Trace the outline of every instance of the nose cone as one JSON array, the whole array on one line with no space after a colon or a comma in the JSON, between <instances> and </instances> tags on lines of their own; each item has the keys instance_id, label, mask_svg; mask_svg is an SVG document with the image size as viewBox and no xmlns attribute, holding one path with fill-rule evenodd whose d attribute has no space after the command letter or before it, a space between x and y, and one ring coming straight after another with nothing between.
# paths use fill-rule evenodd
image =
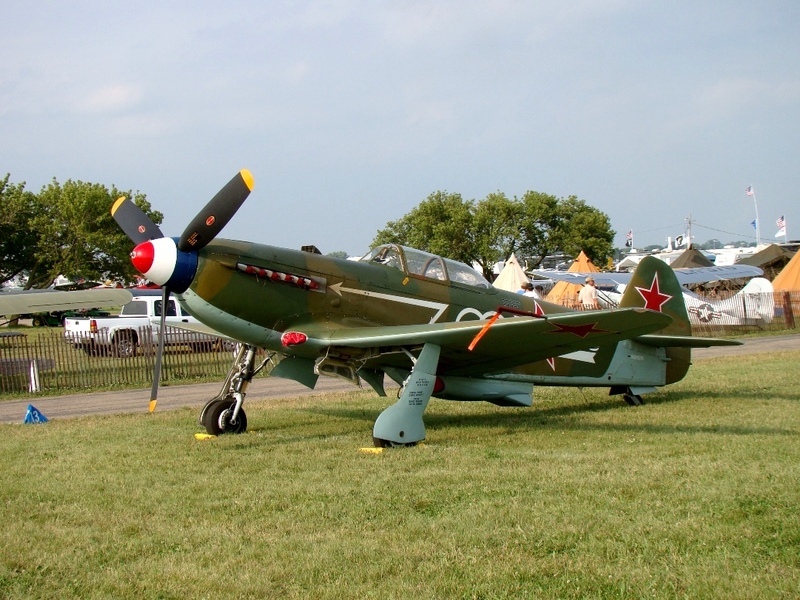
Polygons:
<instances>
[{"instance_id":1,"label":"nose cone","mask_svg":"<svg viewBox=\"0 0 800 600\"><path fill-rule=\"evenodd\" d=\"M153 244L149 240L136 246L131 253L131 261L134 267L142 274L147 274L150 270L152 268L155 256L155 250Z\"/></svg>"},{"instance_id":2,"label":"nose cone","mask_svg":"<svg viewBox=\"0 0 800 600\"><path fill-rule=\"evenodd\" d=\"M180 293L186 290L191 283L197 268L197 252L182 252L177 249L176 240L172 238L159 238L144 242L136 246L130 255L133 266L149 280L160 286L166 286L173 292Z\"/></svg>"}]
</instances>

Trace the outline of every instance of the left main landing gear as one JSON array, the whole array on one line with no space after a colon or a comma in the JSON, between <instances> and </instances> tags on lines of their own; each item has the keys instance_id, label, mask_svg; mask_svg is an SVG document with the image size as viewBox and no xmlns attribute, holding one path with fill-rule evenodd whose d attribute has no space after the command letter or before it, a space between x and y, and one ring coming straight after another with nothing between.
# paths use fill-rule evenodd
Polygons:
<instances>
[{"instance_id":1,"label":"left main landing gear","mask_svg":"<svg viewBox=\"0 0 800 600\"><path fill-rule=\"evenodd\" d=\"M246 393L246 389L254 376L263 369L275 354L269 353L257 368L255 367L256 347L242 344L239 348L233 363L219 394L204 405L199 417L199 424L204 427L210 435L219 435L225 433L244 433L247 428L247 417L242 407Z\"/></svg>"},{"instance_id":2,"label":"left main landing gear","mask_svg":"<svg viewBox=\"0 0 800 600\"><path fill-rule=\"evenodd\" d=\"M414 366L410 374L402 386L398 401L384 410L378 417L373 427L373 444L377 447L412 446L425 439L425 428L422 416L426 408L434 389L440 350L439 346L428 343L423 346L420 356L413 360Z\"/></svg>"}]
</instances>

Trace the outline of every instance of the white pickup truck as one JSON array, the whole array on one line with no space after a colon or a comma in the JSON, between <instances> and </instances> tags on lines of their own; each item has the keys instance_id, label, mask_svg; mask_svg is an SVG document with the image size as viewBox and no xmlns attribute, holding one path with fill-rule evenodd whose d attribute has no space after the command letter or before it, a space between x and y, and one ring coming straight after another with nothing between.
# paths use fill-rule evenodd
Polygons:
<instances>
[{"instance_id":1,"label":"white pickup truck","mask_svg":"<svg viewBox=\"0 0 800 600\"><path fill-rule=\"evenodd\" d=\"M160 290L136 290L131 301L123 305L119 315L113 315L102 317L69 317L64 320L64 336L68 342L92 355L111 355L121 357L133 357L139 348L146 346L156 346L159 341L159 329L158 320L161 315L162 299ZM165 345L188 345L195 351L211 350L220 344L220 338L176 328L180 323L199 323L196 319L182 310L174 298L170 298L167 306Z\"/></svg>"}]
</instances>

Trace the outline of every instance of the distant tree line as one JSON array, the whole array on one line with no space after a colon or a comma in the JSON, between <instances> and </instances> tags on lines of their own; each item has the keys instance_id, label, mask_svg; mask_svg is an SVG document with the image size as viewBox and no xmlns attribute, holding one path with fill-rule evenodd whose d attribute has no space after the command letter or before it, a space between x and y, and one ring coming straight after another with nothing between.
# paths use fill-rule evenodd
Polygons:
<instances>
[{"instance_id":1,"label":"distant tree line","mask_svg":"<svg viewBox=\"0 0 800 600\"><path fill-rule=\"evenodd\" d=\"M25 288L47 288L60 275L73 279L133 281L136 274L129 260L131 242L110 216L110 209L114 201L121 196L130 197L157 225L163 221L163 214L152 210L143 193L107 188L103 185L69 180L61 185L55 178L37 194L25 189L25 183L12 184L8 173L0 182L0 284L20 277L26 280Z\"/></svg>"},{"instance_id":2,"label":"distant tree line","mask_svg":"<svg viewBox=\"0 0 800 600\"><path fill-rule=\"evenodd\" d=\"M482 200L464 200L460 194L437 191L400 219L387 223L386 227L378 232L372 244L396 243L427 251L470 264L479 264L486 276L490 277L494 265L514 253L521 259L526 259L530 268L536 268L546 256L560 252L575 256L583 250L595 264L602 264L614 253L613 240L615 235L607 215L574 196L563 198L529 190L520 198L509 198L501 192L492 193Z\"/></svg>"}]
</instances>

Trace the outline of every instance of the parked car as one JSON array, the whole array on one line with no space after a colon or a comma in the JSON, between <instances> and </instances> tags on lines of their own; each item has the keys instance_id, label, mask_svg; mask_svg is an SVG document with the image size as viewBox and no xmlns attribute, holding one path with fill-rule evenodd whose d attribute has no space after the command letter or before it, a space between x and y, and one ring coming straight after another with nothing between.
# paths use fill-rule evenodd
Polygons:
<instances>
[{"instance_id":1,"label":"parked car","mask_svg":"<svg viewBox=\"0 0 800 600\"><path fill-rule=\"evenodd\" d=\"M119 315L68 317L64 319L64 335L66 340L74 346L94 355L103 355L108 354L120 357L134 356L139 348L146 345L155 345L159 344L160 328L157 321L161 318L162 300L160 291L149 293L137 290L132 300L123 306ZM188 345L195 351L210 350L221 343L220 338L204 334L189 332L173 327L183 323L199 323L196 319L184 311L180 305L174 298L170 298L167 307L165 345Z\"/></svg>"}]
</instances>

